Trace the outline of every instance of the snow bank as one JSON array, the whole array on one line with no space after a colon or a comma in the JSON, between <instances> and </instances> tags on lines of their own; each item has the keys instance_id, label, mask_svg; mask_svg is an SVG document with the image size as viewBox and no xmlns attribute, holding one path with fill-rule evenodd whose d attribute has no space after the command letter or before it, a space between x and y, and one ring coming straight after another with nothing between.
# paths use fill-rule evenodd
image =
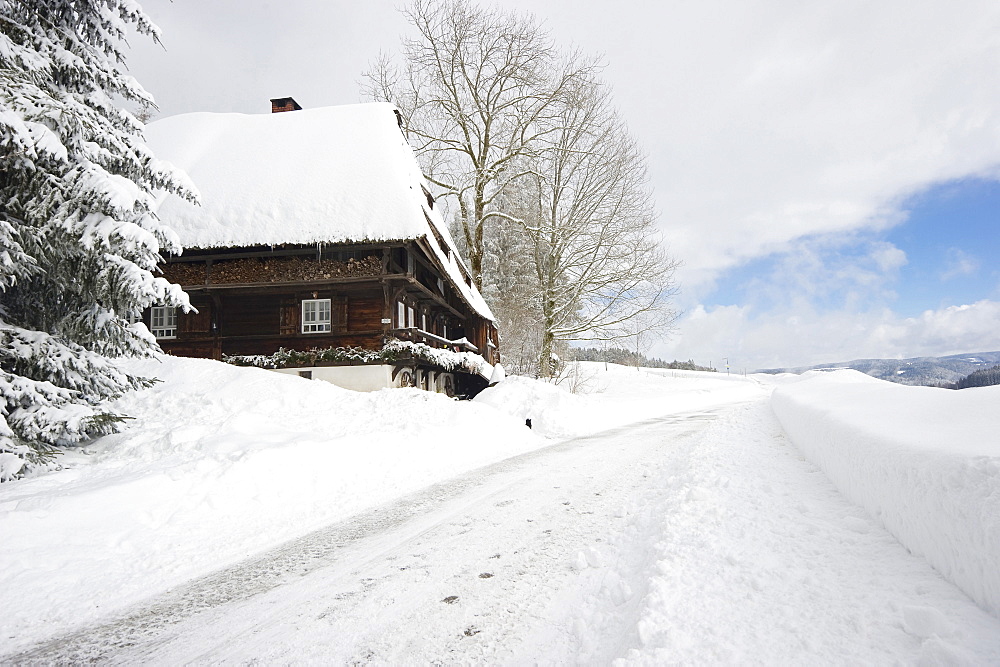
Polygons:
<instances>
[{"instance_id":1,"label":"snow bank","mask_svg":"<svg viewBox=\"0 0 1000 667\"><path fill-rule=\"evenodd\" d=\"M122 399L113 408L134 418L126 432L110 436L60 458L64 470L0 486L0 633L8 650L28 636L36 639L92 621L123 606L389 500L473 469L549 443L494 409L410 388L358 394L323 382L204 360L165 357L162 361L127 362L129 370L164 380L160 384Z\"/></svg>"},{"instance_id":2,"label":"snow bank","mask_svg":"<svg viewBox=\"0 0 1000 667\"><path fill-rule=\"evenodd\" d=\"M136 602L331 523L470 470L552 443L541 435L580 434L655 415L715 405L761 394L755 382L723 383L710 375L669 379L614 366L588 376L589 395L576 395L542 382L510 377L479 400L465 403L412 388L358 394L323 382L205 360L165 357L160 360L124 362L129 371L164 380L152 388L129 395L112 408L134 418L125 432L104 438L61 457L62 470L0 485L0 632L4 654L71 629L92 624ZM524 413L535 414L539 425L533 432L524 427Z\"/></svg>"},{"instance_id":3,"label":"snow bank","mask_svg":"<svg viewBox=\"0 0 1000 667\"><path fill-rule=\"evenodd\" d=\"M802 381L779 387L772 396L773 409L788 434L805 456L822 469L843 494L869 511L910 550L921 555L947 578L994 615L1000 616L1000 401L1000 386L957 391L900 385L877 380L856 371L806 374Z\"/></svg>"},{"instance_id":4,"label":"snow bank","mask_svg":"<svg viewBox=\"0 0 1000 667\"><path fill-rule=\"evenodd\" d=\"M570 437L589 434L645 419L754 399L763 396L768 391L753 379L706 372L636 368L598 362L577 362L575 371L558 385L514 375L478 394L474 402L491 406L510 415L521 423L530 418L535 432L550 437Z\"/></svg>"}]
</instances>

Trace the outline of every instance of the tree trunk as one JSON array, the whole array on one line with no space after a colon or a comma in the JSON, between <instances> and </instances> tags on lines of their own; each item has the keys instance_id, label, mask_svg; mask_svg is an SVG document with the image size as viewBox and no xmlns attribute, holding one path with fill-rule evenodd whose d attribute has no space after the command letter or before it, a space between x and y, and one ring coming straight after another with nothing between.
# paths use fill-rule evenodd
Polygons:
<instances>
[{"instance_id":1,"label":"tree trunk","mask_svg":"<svg viewBox=\"0 0 1000 667\"><path fill-rule=\"evenodd\" d=\"M545 379L549 379L553 376L553 372L551 360L552 356L554 341L553 329L554 325L554 316L555 302L546 298L543 302L543 320L544 324L542 332L542 342L539 361L540 376Z\"/></svg>"}]
</instances>

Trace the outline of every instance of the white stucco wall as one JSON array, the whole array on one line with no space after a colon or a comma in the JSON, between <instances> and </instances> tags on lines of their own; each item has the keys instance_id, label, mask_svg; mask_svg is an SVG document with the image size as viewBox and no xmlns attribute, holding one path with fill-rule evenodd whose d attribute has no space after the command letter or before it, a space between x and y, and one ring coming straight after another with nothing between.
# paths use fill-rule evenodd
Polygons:
<instances>
[{"instance_id":1,"label":"white stucco wall","mask_svg":"<svg viewBox=\"0 0 1000 667\"><path fill-rule=\"evenodd\" d=\"M303 372L311 372L312 379L326 381L345 388L357 391L373 391L394 386L392 379L392 367L388 365L364 365L362 366L343 366L276 369L276 372L293 375L299 375Z\"/></svg>"},{"instance_id":2,"label":"white stucco wall","mask_svg":"<svg viewBox=\"0 0 1000 667\"><path fill-rule=\"evenodd\" d=\"M311 374L311 379L325 381L347 389L365 392L400 386L402 373L410 373L410 377L414 377L413 370L403 371L394 380L392 376L393 367L389 365L363 365L357 366L312 367L276 369L275 372L293 375ZM426 387L430 392L445 393L445 379L448 378L452 388L454 388L454 374L422 369L416 371L416 386L423 389L425 373L427 378Z\"/></svg>"}]
</instances>

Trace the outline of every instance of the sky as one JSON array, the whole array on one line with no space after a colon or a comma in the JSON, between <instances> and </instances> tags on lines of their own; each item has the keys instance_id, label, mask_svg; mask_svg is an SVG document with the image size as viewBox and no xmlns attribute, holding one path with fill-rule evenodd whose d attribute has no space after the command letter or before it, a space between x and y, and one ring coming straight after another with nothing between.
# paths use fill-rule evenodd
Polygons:
<instances>
[{"instance_id":1,"label":"sky","mask_svg":"<svg viewBox=\"0 0 1000 667\"><path fill-rule=\"evenodd\" d=\"M803 3L793 0L583 2L579 0L500 0L498 7L536 15L558 44L605 57L605 77L633 134L648 153L650 179L667 248L680 261L677 330L651 347L650 354L741 370L806 365L871 357L899 358L1000 350L1000 206L1000 4L992 0ZM158 118L195 111L268 113L270 98L292 96L305 108L360 102L362 74L381 53L398 56L401 36L413 34L396 2L225 0L142 0L141 5L163 31L163 49L138 36L132 39L129 70L158 101Z\"/></svg>"}]
</instances>

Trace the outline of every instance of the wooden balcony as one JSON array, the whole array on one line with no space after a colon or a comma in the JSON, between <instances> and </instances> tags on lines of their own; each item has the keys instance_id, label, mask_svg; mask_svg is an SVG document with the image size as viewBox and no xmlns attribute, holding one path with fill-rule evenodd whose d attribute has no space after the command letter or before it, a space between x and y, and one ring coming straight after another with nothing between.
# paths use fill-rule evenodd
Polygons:
<instances>
[{"instance_id":1,"label":"wooden balcony","mask_svg":"<svg viewBox=\"0 0 1000 667\"><path fill-rule=\"evenodd\" d=\"M457 340L450 340L415 327L408 327L406 328L398 328L390 330L389 332L401 340L423 343L435 347L444 347L456 351L467 351L479 354L480 349L464 337Z\"/></svg>"}]
</instances>

